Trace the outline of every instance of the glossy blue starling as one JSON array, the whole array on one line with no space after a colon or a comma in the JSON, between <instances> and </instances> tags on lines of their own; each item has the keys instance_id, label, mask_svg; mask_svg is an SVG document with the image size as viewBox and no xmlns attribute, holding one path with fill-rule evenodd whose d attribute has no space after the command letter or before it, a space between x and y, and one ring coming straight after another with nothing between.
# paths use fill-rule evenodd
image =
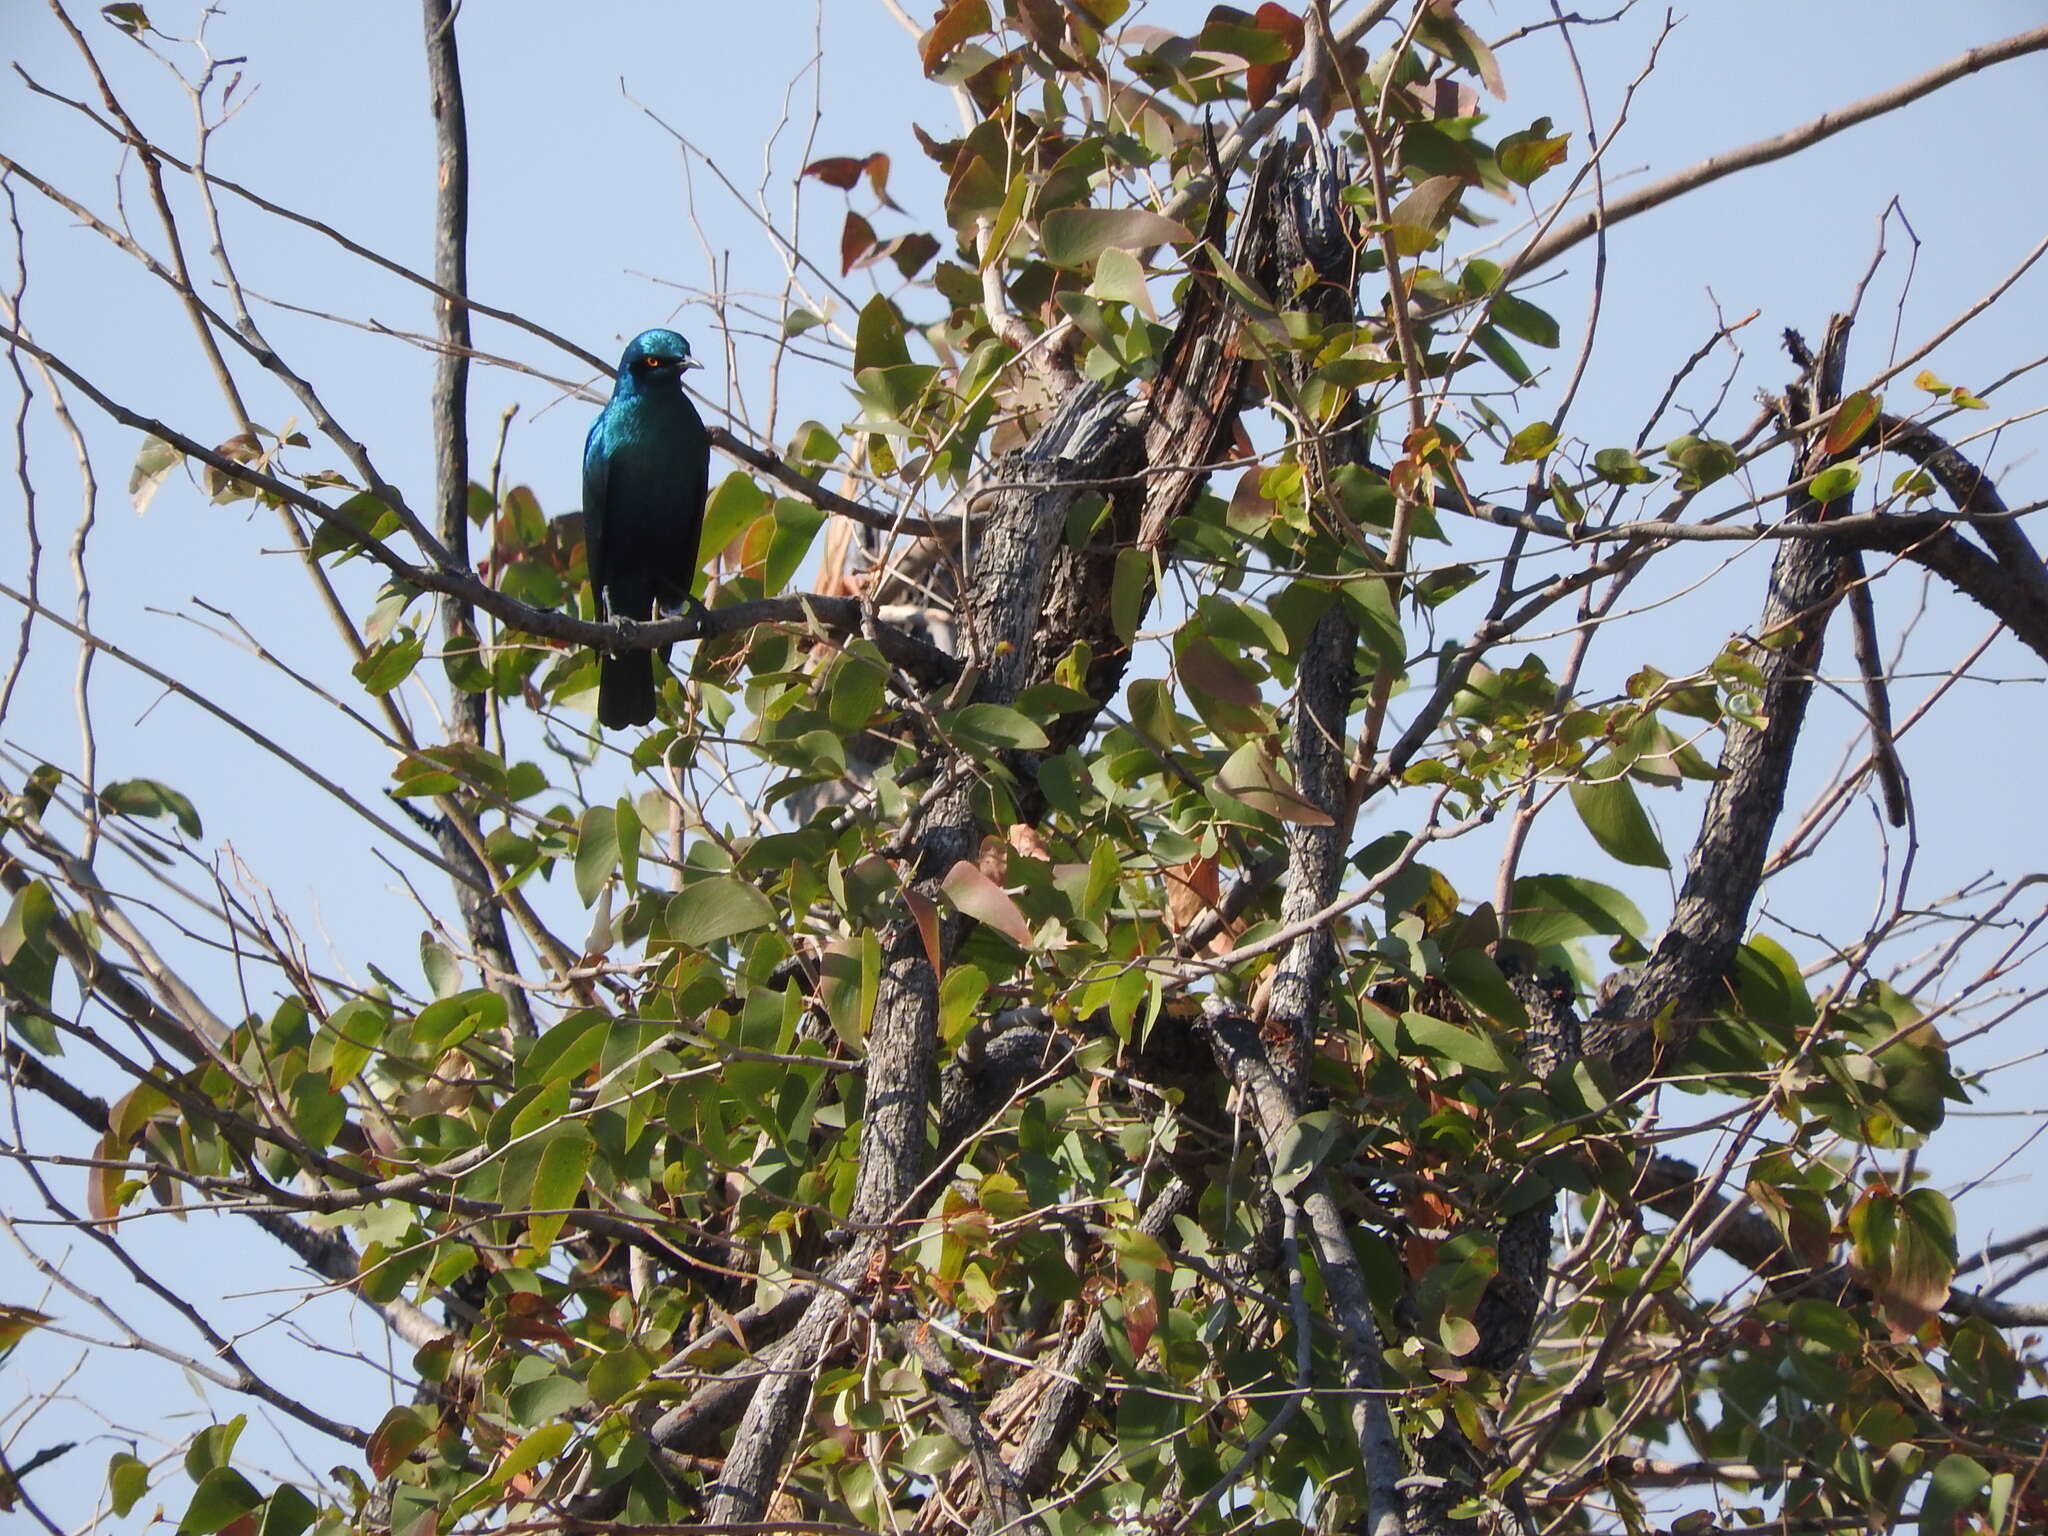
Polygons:
<instances>
[{"instance_id":1,"label":"glossy blue starling","mask_svg":"<svg viewBox=\"0 0 2048 1536\"><path fill-rule=\"evenodd\" d=\"M590 429L584 453L584 520L588 565L600 622L612 617L641 620L691 604L709 473L709 434L683 387L683 374L698 366L685 339L671 330L651 329L634 338L623 354L611 399ZM599 721L610 730L644 724L655 718L656 698L652 653L643 649L600 657Z\"/></svg>"}]
</instances>

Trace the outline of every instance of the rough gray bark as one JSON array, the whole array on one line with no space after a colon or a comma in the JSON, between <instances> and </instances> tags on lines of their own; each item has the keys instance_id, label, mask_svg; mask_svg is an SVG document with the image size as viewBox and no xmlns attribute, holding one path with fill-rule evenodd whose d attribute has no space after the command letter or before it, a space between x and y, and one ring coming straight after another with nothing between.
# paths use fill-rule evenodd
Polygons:
<instances>
[{"instance_id":1,"label":"rough gray bark","mask_svg":"<svg viewBox=\"0 0 2048 1536\"><path fill-rule=\"evenodd\" d=\"M869 1041L858 1167L848 1223L855 1240L833 1265L791 1335L762 1368L706 1512L712 1523L758 1520L806 1413L817 1365L846 1334L860 1296L880 1283L894 1224L925 1174L938 1019L937 973L960 936L959 918L938 922L939 955L928 954L919 924L906 914L885 934L883 968ZM1083 388L1065 400L1028 448L997 466L998 491L976 531L964 626L970 655L978 665L977 702L1008 703L1032 674L1038 652L1038 619L1050 556L1078 490L1076 466L1091 464L1121 428L1122 401L1105 390ZM938 883L957 862L974 859L980 839L969 776L960 775L954 785L929 799L905 835L913 889L934 906Z\"/></svg>"},{"instance_id":2,"label":"rough gray bark","mask_svg":"<svg viewBox=\"0 0 2048 1536\"><path fill-rule=\"evenodd\" d=\"M1921 424L1883 415L1877 428L1884 447L1906 455L1928 471L1987 547L1981 549L1953 525L1929 528L1923 522L1890 527L1885 520L1860 525L1852 537L1856 547L1894 553L1933 571L2004 622L2019 640L2048 660L2048 579L2038 554L1984 473L1938 434Z\"/></svg>"},{"instance_id":3,"label":"rough gray bark","mask_svg":"<svg viewBox=\"0 0 2048 1536\"><path fill-rule=\"evenodd\" d=\"M1056 544L1041 619L1043 656L1055 660L1081 641L1092 655L1084 690L1100 701L1116 695L1130 655L1115 629L1110 601L1118 554L1124 550L1163 551L1172 523L1186 511L1209 479L1211 464L1232 452L1250 368L1239 343L1250 316L1215 274L1206 250L1223 248L1229 223L1228 201L1220 192L1212 198L1203 231L1205 246L1192 254L1190 288L1150 392L1130 413L1136 420L1128 436L1105 446L1096 473L1108 502L1105 524L1087 547L1077 551ZM1228 242L1231 267L1249 281L1268 287L1274 279L1273 224L1279 165L1262 159ZM1063 716L1048 725L1053 751L1080 741L1094 724L1094 713L1083 711ZM1141 619L1154 597L1148 577L1140 611Z\"/></svg>"},{"instance_id":4,"label":"rough gray bark","mask_svg":"<svg viewBox=\"0 0 2048 1536\"><path fill-rule=\"evenodd\" d=\"M1757 634L1792 639L1755 654L1763 679L1759 710L1765 721L1761 729L1731 723L1720 763L1724 775L1711 794L1671 922L1632 988L1626 988L1586 1026L1582 1045L1588 1057L1607 1059L1623 1088L1650 1077L1661 1061L1681 1056L1723 997L1728 969L1747 926L1820 660L1827 622L1842 595L1846 553L1831 539L1787 539L1780 544ZM1813 392L1794 391L1795 431L1839 402L1849 321L1833 319L1813 373ZM1792 480L1805 480L1829 463L1817 432L1794 462ZM1793 497L1789 517L1819 522L1827 510L1801 491Z\"/></svg>"},{"instance_id":5,"label":"rough gray bark","mask_svg":"<svg viewBox=\"0 0 2048 1536\"><path fill-rule=\"evenodd\" d=\"M1357 684L1358 632L1341 603L1333 601L1307 640L1288 709L1289 757L1298 790L1330 817L1326 825L1287 824L1287 866L1279 912L1283 925L1303 923L1332 904L1342 875L1348 834L1346 720ZM1278 209L1275 258L1279 271L1315 274L1302 306L1324 325L1344 326L1357 320L1358 229L1339 201L1340 185L1327 141L1304 130L1293 146L1271 145L1260 167L1284 188ZM1305 1083L1315 1028L1337 953L1332 926L1325 923L1302 934L1285 952L1272 980L1267 1019L1291 1042L1284 1069L1295 1092ZM1332 472L1339 466L1366 462L1365 413L1355 393L1340 412L1326 441L1302 440L1296 447L1327 520L1342 522L1332 491ZM1314 372L1313 359L1296 354L1287 365L1297 394Z\"/></svg>"}]
</instances>

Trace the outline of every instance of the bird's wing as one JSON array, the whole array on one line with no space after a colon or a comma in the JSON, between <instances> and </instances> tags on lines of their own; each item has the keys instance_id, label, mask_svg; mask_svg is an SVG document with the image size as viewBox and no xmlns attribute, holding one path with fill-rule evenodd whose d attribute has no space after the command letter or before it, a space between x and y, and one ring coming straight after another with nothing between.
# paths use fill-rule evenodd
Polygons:
<instances>
[{"instance_id":1,"label":"bird's wing","mask_svg":"<svg viewBox=\"0 0 2048 1536\"><path fill-rule=\"evenodd\" d=\"M688 539L692 569L690 586L692 593L702 566L700 543L705 509L709 489L711 443L709 433L692 407L688 421L692 428L683 457L686 515L690 520Z\"/></svg>"},{"instance_id":2,"label":"bird's wing","mask_svg":"<svg viewBox=\"0 0 2048 1536\"><path fill-rule=\"evenodd\" d=\"M607 619L605 584L608 573L603 556L604 527L609 475L610 448L606 413L599 416L587 437L583 463L583 522L586 546L586 563L593 590L595 615L600 623Z\"/></svg>"}]
</instances>

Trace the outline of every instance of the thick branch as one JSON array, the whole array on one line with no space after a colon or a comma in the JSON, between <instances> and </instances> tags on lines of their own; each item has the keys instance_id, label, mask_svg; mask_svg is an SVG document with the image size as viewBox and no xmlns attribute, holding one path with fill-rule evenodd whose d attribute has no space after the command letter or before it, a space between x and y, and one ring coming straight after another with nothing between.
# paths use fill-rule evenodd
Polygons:
<instances>
[{"instance_id":1,"label":"thick branch","mask_svg":"<svg viewBox=\"0 0 2048 1536\"><path fill-rule=\"evenodd\" d=\"M1756 648L1761 728L1730 721L1720 765L1724 776L1713 788L1672 920L1637 982L1585 1027L1584 1054L1609 1059L1619 1083L1629 1087L1650 1075L1662 1058L1677 1059L1722 1001L1727 972L1748 922L1820 660L1827 622L1842 594L1846 558L1833 541L1786 541L1779 550L1757 635L1773 643ZM1810 411L1800 411L1799 427L1838 402L1849 321L1836 317L1824 342ZM1808 480L1829 462L1817 433L1791 470L1795 483ZM1827 510L1802 491L1793 502L1791 517L1805 522L1824 522Z\"/></svg>"},{"instance_id":2,"label":"thick branch","mask_svg":"<svg viewBox=\"0 0 2048 1536\"><path fill-rule=\"evenodd\" d=\"M938 973L962 932L959 917L941 920L936 954L928 953L922 927L907 914L888 930L866 1066L858 1168L848 1221L858 1239L833 1267L773 1368L762 1376L714 1489L707 1516L712 1522L758 1520L808 1409L815 1364L834 1348L850 1318L856 1291L879 1282L887 1262L892 1227L924 1177L938 1029ZM1003 459L994 474L1002 485L979 531L964 620L969 650L979 666L978 702L1009 703L1030 675L1050 558L1078 490L1070 472L1122 410L1118 396L1083 388L1065 400L1026 451ZM905 901L936 906L937 885L956 863L974 859L980 838L970 776L956 774L948 788L925 802L905 837L912 888Z\"/></svg>"}]
</instances>

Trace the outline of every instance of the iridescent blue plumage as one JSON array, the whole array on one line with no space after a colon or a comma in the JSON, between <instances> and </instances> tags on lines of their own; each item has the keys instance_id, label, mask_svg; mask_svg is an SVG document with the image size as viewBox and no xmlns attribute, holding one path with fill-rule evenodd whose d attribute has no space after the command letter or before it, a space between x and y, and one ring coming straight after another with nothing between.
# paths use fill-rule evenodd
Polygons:
<instances>
[{"instance_id":1,"label":"iridescent blue plumage","mask_svg":"<svg viewBox=\"0 0 2048 1536\"><path fill-rule=\"evenodd\" d=\"M698 551L709 472L709 436L682 386L683 373L697 365L684 338L672 331L654 328L635 337L622 357L612 398L591 428L584 452L584 523L588 566L600 621L613 616L641 621L689 603L698 569ZM643 724L654 719L656 699L651 651L639 650L601 657L599 720L608 729Z\"/></svg>"}]
</instances>

